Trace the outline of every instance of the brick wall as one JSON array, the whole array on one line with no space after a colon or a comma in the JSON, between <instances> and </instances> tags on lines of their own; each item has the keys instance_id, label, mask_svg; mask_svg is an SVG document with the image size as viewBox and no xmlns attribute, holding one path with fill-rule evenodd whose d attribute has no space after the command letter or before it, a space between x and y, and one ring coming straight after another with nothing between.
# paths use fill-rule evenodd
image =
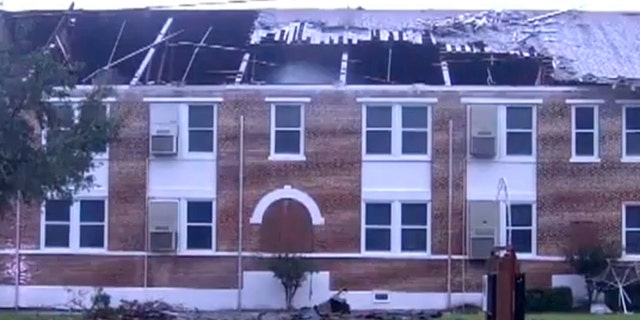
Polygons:
<instances>
[{"instance_id":1,"label":"brick wall","mask_svg":"<svg viewBox=\"0 0 640 320\"><path fill-rule=\"evenodd\" d=\"M261 250L260 225L249 225L249 219L258 200L270 191L288 185L306 192L317 202L325 219L325 225L312 227L313 251L327 253L356 253L360 252L361 132L361 107L355 99L363 93L341 91L309 92L298 94L313 99L305 108L306 162L269 162L269 103L265 103L266 92L228 91L218 113L218 168L217 251L232 252L237 249L239 116L245 115L244 251ZM638 184L640 165L620 163L621 107L613 103L612 92L594 92L595 97L607 96L607 104L600 107L601 148L602 162L595 164L570 164L570 108L564 104L564 99L575 95L544 93L544 105L538 112L538 253L542 255L559 255L566 228L571 220L587 218L599 221L602 234L620 240L620 201L635 200L633 192ZM138 95L125 95L114 107L115 113L127 116L121 139L110 146L109 250L132 251L130 255L116 256L94 255L26 255L23 263L24 283L36 285L85 285L140 286L145 282L144 257L138 253L144 250L148 143L148 107ZM452 254L464 253L464 197L466 133L466 113L457 93L377 92L376 96L437 96L439 101L433 112L432 213L433 254L447 254L448 170L448 121L452 118L454 126ZM446 289L447 265L445 260L387 259L333 259L319 259L320 268L331 272L333 289L347 287L352 290L381 289L415 291L442 291ZM236 263L233 257L193 257L151 256L148 261L147 283L151 286L164 286L210 288L233 288L236 284ZM453 291L478 291L484 266L453 260ZM528 274L528 286L549 286L551 273L567 272L566 265L559 262L539 262L523 262L522 267ZM39 208L26 208L23 220L23 249L31 249L39 247ZM7 214L0 228L0 245L7 249L13 247L13 215ZM2 283L9 284L14 281L10 273L11 256L5 254L0 261L5 265ZM264 264L253 259L247 259L246 270L264 270ZM291 93L269 92L269 96L290 96ZM461 276L464 265L466 272L464 283Z\"/></svg>"}]
</instances>

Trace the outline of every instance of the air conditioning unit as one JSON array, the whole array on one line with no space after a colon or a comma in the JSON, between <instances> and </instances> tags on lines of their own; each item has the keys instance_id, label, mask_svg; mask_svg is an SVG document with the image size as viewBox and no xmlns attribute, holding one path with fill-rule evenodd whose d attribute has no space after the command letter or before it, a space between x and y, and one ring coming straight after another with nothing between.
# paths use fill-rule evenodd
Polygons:
<instances>
[{"instance_id":1,"label":"air conditioning unit","mask_svg":"<svg viewBox=\"0 0 640 320\"><path fill-rule=\"evenodd\" d=\"M467 234L468 240L468 255L470 260L485 260L489 258L492 250L498 243L500 220L500 203L497 201L469 201L467 216L468 230Z\"/></svg>"},{"instance_id":2,"label":"air conditioning unit","mask_svg":"<svg viewBox=\"0 0 640 320\"><path fill-rule=\"evenodd\" d=\"M496 156L497 116L497 106L486 106L470 106L470 155L475 158L480 159L492 159Z\"/></svg>"},{"instance_id":3,"label":"air conditioning unit","mask_svg":"<svg viewBox=\"0 0 640 320\"><path fill-rule=\"evenodd\" d=\"M165 156L176 155L178 150L178 126L174 124L167 124L163 125L153 125L151 134L150 139L150 150L151 154L159 156Z\"/></svg>"},{"instance_id":4,"label":"air conditioning unit","mask_svg":"<svg viewBox=\"0 0 640 320\"><path fill-rule=\"evenodd\" d=\"M154 200L149 203L148 211L149 237L149 250L153 252L176 252L177 236L177 223L179 208L179 201L160 201Z\"/></svg>"}]
</instances>

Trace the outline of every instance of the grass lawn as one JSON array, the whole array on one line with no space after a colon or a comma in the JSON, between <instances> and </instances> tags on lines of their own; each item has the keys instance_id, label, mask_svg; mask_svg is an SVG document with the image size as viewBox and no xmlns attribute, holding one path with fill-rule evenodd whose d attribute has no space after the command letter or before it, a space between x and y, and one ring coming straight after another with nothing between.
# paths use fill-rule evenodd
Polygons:
<instances>
[{"instance_id":1,"label":"grass lawn","mask_svg":"<svg viewBox=\"0 0 640 320\"><path fill-rule=\"evenodd\" d=\"M550 314L526 314L526 320L594 320L598 319L607 320L640 320L640 314L628 315L621 314L601 315L596 315L576 313L556 314L548 313ZM450 314L444 318L448 320L484 320L484 314Z\"/></svg>"}]
</instances>

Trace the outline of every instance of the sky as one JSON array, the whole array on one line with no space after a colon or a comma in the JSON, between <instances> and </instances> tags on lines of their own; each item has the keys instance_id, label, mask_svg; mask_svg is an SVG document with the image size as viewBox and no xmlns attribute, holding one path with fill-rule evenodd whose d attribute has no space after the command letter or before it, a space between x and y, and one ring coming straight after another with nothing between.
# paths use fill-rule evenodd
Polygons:
<instances>
[{"instance_id":1,"label":"sky","mask_svg":"<svg viewBox=\"0 0 640 320\"><path fill-rule=\"evenodd\" d=\"M111 0L107 1L89 0L75 0L75 8L89 10L104 10L126 8L140 8L149 7L170 8L179 3L181 9L254 9L277 8L316 8L325 9L350 7L351 8L361 7L372 10L381 9L408 9L412 10L423 9L495 10L551 10L574 9L589 11L629 11L640 12L640 1L634 0L449 0L445 1L439 0L306 0L212 0L208 1L186 0ZM72 0L0 0L0 6L9 11L40 10L65 10L70 4Z\"/></svg>"}]
</instances>

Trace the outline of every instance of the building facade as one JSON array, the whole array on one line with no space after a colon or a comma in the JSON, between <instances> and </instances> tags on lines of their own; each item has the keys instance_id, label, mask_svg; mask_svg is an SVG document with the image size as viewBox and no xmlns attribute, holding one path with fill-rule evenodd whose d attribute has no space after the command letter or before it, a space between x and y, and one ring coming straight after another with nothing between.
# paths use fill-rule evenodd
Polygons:
<instances>
[{"instance_id":1,"label":"building facade","mask_svg":"<svg viewBox=\"0 0 640 320\"><path fill-rule=\"evenodd\" d=\"M229 308L237 305L239 277L242 281L242 303L245 308L281 307L281 287L263 265L265 254L296 251L317 261L320 271L298 292L297 305L316 304L343 287L349 290L347 297L353 308L445 308L450 291L453 304L479 303L484 264L475 260L486 243L487 228L496 231L488 236L497 245L510 241L517 250L530 287L545 287L564 282L562 274L570 273L562 258L572 221L593 221L602 237L622 243L626 258L633 259L640 251L635 240L638 193L640 143L634 131L640 121L640 104L627 93L600 87L487 87L351 86L341 87L249 86L170 89L148 86L118 89L118 97L108 101L110 115L127 115L120 139L110 145L94 171L96 186L77 195L72 204L51 200L42 206L21 206L19 265L15 253L15 215L8 215L2 228L4 272L2 289L9 298L15 293L16 270L20 269L19 301L21 306L61 306L69 298L66 291L101 286L117 298L160 299L206 309ZM176 233L175 244L153 233L153 226ZM485 139L477 142L479 130L494 133L494 155ZM176 136L175 149L166 149L162 136ZM238 268L239 235L242 261ZM506 221L507 206L513 223Z\"/></svg>"}]
</instances>

